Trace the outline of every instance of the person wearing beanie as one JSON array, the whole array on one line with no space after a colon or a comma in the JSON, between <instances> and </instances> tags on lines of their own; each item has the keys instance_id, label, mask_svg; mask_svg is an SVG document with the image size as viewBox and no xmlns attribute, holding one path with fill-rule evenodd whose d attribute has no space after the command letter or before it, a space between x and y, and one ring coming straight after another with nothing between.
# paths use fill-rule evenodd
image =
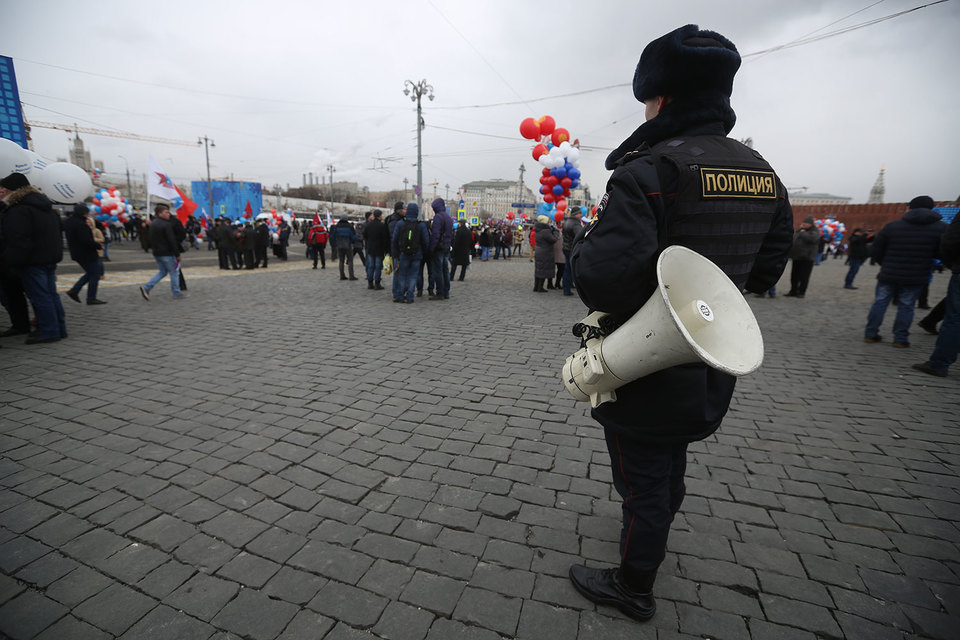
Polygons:
<instances>
[{"instance_id":1,"label":"person wearing beanie","mask_svg":"<svg viewBox=\"0 0 960 640\"><path fill-rule=\"evenodd\" d=\"M336 247L339 262L340 280L347 280L348 278L344 271L345 261L349 272L349 280L357 280L354 274L353 257L353 245L357 239L357 235L353 226L349 221L348 217L345 213L340 219L338 223L332 227L330 234L331 245Z\"/></svg>"},{"instance_id":2,"label":"person wearing beanie","mask_svg":"<svg viewBox=\"0 0 960 640\"><path fill-rule=\"evenodd\" d=\"M935 203L929 196L919 196L911 200L902 218L886 224L877 234L873 243L871 257L880 265L875 292L875 300L868 313L863 342L876 343L883 341L879 331L886 311L893 300L897 300L897 312L893 326L893 346L899 348L909 348L909 330L913 321L915 305L929 279L934 259L939 258L941 238L948 226L934 209Z\"/></svg>"},{"instance_id":3,"label":"person wearing beanie","mask_svg":"<svg viewBox=\"0 0 960 640\"><path fill-rule=\"evenodd\" d=\"M534 258L534 292L546 292L544 285L545 281L551 282L556 268L556 253L555 244L560 241L560 232L553 224L549 217L540 214L534 226L535 243Z\"/></svg>"},{"instance_id":4,"label":"person wearing beanie","mask_svg":"<svg viewBox=\"0 0 960 640\"><path fill-rule=\"evenodd\" d=\"M813 216L807 216L801 223L794 235L790 250L788 255L792 262L790 277L791 288L785 297L804 298L818 253L821 234L815 223Z\"/></svg>"},{"instance_id":5,"label":"person wearing beanie","mask_svg":"<svg viewBox=\"0 0 960 640\"><path fill-rule=\"evenodd\" d=\"M20 284L36 312L37 330L26 338L26 344L55 342L67 336L65 314L56 285L56 267L63 257L62 223L50 200L28 181L23 174L13 173L0 180L0 197L5 207L0 218L0 236L3 240L4 269L19 272Z\"/></svg>"},{"instance_id":6,"label":"person wearing beanie","mask_svg":"<svg viewBox=\"0 0 960 640\"><path fill-rule=\"evenodd\" d=\"M74 206L72 214L64 224L64 231L71 258L83 269L84 273L67 293L67 296L76 302L80 303L79 293L83 286L87 286L86 304L91 305L100 305L106 303L97 298L98 284L103 272L103 266L99 253L103 245L97 241L88 221L89 210L86 204L80 203Z\"/></svg>"},{"instance_id":7,"label":"person wearing beanie","mask_svg":"<svg viewBox=\"0 0 960 640\"><path fill-rule=\"evenodd\" d=\"M396 223L391 240L391 255L395 257L396 270L394 292L394 302L412 304L415 292L424 250L428 247L429 237L425 223L419 220L419 208L414 202L407 205L404 221Z\"/></svg>"},{"instance_id":8,"label":"person wearing beanie","mask_svg":"<svg viewBox=\"0 0 960 640\"><path fill-rule=\"evenodd\" d=\"M863 229L858 227L854 229L849 239L847 257L848 271L845 278L844 289L856 289L857 287L853 285L854 279L863 263L869 258L870 252L869 244L872 239L865 233Z\"/></svg>"},{"instance_id":9,"label":"person wearing beanie","mask_svg":"<svg viewBox=\"0 0 960 640\"><path fill-rule=\"evenodd\" d=\"M434 216L430 227L429 254L432 266L429 272L431 280L428 288L434 292L428 299L433 300L449 299L450 285L450 257L453 238L453 219L447 211L445 201L438 197L431 204Z\"/></svg>"},{"instance_id":10,"label":"person wearing beanie","mask_svg":"<svg viewBox=\"0 0 960 640\"><path fill-rule=\"evenodd\" d=\"M390 240L387 229L387 225L381 220L382 212L378 209L372 212L372 218L365 225L362 232L363 239L366 249L366 274L368 282L368 289L380 290L384 288L381 283L384 258L389 250Z\"/></svg>"},{"instance_id":11,"label":"person wearing beanie","mask_svg":"<svg viewBox=\"0 0 960 640\"><path fill-rule=\"evenodd\" d=\"M596 221L573 242L570 265L577 293L589 310L610 314L616 327L631 317L657 289L656 263L659 253L670 245L685 245L718 265L737 287L756 293L768 291L781 277L792 240L793 216L786 190L773 169L758 152L728 137L737 119L730 100L740 57L734 44L721 34L687 24L649 43L643 50L633 78L634 97L644 104L645 121L606 158L606 167L613 172L596 210ZM632 618L646 620L655 614L654 582L665 552L670 527L683 502L687 444L710 436L719 426L733 395L736 378L700 363L662 369L616 389L616 400L598 405L590 414L604 427L615 488L623 499L619 566L607 570L574 564L568 576L579 593L595 603L616 607ZM537 234L538 254L542 238Z\"/></svg>"}]
</instances>

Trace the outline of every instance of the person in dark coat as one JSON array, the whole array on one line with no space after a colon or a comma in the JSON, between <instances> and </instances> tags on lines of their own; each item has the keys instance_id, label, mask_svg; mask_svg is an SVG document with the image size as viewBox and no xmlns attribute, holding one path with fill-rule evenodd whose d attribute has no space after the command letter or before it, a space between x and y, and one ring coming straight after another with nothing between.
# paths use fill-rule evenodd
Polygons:
<instances>
[{"instance_id":1,"label":"person in dark coat","mask_svg":"<svg viewBox=\"0 0 960 640\"><path fill-rule=\"evenodd\" d=\"M788 255L792 261L791 276L790 274L791 288L785 296L790 297L804 298L818 253L818 249L821 235L815 224L814 216L807 216L794 235L793 242Z\"/></svg>"},{"instance_id":2,"label":"person in dark coat","mask_svg":"<svg viewBox=\"0 0 960 640\"><path fill-rule=\"evenodd\" d=\"M951 269L952 273L945 298L938 306L943 305L943 320L934 349L927 361L912 365L912 368L928 374L940 377L946 377L950 366L955 362L960 351L960 215L955 215L942 238L940 250L942 262Z\"/></svg>"},{"instance_id":3,"label":"person in dark coat","mask_svg":"<svg viewBox=\"0 0 960 640\"><path fill-rule=\"evenodd\" d=\"M755 151L728 136L737 118L730 104L734 76L741 60L734 44L720 34L688 24L650 43L643 51L632 82L635 97L645 105L646 121L607 157L606 166L612 172L592 225L575 242L570 262L578 295L590 310L605 313L615 325L632 317L658 290L657 258L670 245L685 246L715 263L738 289L757 293L768 290L782 276L792 232L793 216L786 190L771 166ZM617 388L615 400L599 404L590 414L603 426L615 488L622 499L619 567L604 569L573 565L568 576L579 593L597 604L615 606L634 619L647 620L657 611L653 591L659 565L664 561L671 523L683 503L687 445L714 433L730 405L736 378L700 362L661 369Z\"/></svg>"},{"instance_id":4,"label":"person in dark coat","mask_svg":"<svg viewBox=\"0 0 960 640\"><path fill-rule=\"evenodd\" d=\"M181 252L181 247L171 220L171 213L167 205L160 204L155 207L155 217L149 225L150 245L156 262L158 266L158 272L144 285L140 287L141 296L146 300L150 299L149 292L164 278L169 274L172 294L175 299L187 298L187 294L181 292L179 272L179 259Z\"/></svg>"},{"instance_id":5,"label":"person in dark coat","mask_svg":"<svg viewBox=\"0 0 960 640\"><path fill-rule=\"evenodd\" d=\"M372 219L367 222L362 231L363 239L366 249L366 274L368 282L368 289L383 290L381 282L384 256L389 252L390 239L387 226L381 219L382 211L378 209L373 211Z\"/></svg>"},{"instance_id":6,"label":"person in dark coat","mask_svg":"<svg viewBox=\"0 0 960 640\"><path fill-rule=\"evenodd\" d=\"M253 225L249 222L244 224L243 235L243 260L244 268L250 270L254 269L256 265L255 255L256 251L257 233Z\"/></svg>"},{"instance_id":7,"label":"person in dark coat","mask_svg":"<svg viewBox=\"0 0 960 640\"><path fill-rule=\"evenodd\" d=\"M98 284L102 274L103 266L98 252L103 246L94 239L93 233L87 221L88 209L87 205L80 203L75 205L72 214L64 224L64 230L71 257L85 272L67 293L68 298L80 303L79 292L83 286L87 284L87 292L86 301L88 305L98 305L106 303L97 298Z\"/></svg>"},{"instance_id":8,"label":"person in dark coat","mask_svg":"<svg viewBox=\"0 0 960 640\"><path fill-rule=\"evenodd\" d=\"M289 239L291 231L290 225L285 220L281 220L278 226L278 236L277 255L280 260L285 261L288 259L287 248L289 244Z\"/></svg>"},{"instance_id":9,"label":"person in dark coat","mask_svg":"<svg viewBox=\"0 0 960 640\"><path fill-rule=\"evenodd\" d=\"M2 217L7 208L3 198L10 192L0 186L0 304L6 309L12 325L0 333L0 337L6 337L28 333L30 329L30 322L27 299L17 269L6 265L4 246L5 242L2 233L3 224Z\"/></svg>"},{"instance_id":10,"label":"person in dark coat","mask_svg":"<svg viewBox=\"0 0 960 640\"><path fill-rule=\"evenodd\" d=\"M344 270L345 262L349 273L349 280L357 280L354 274L353 257L353 246L357 238L356 232L345 213L336 225L333 226L330 232L331 247L336 247L339 262L340 280L347 280L348 278Z\"/></svg>"},{"instance_id":11,"label":"person in dark coat","mask_svg":"<svg viewBox=\"0 0 960 640\"><path fill-rule=\"evenodd\" d=\"M224 219L218 227L218 247L221 269L240 269L241 267L237 258L237 248L238 242L234 228L229 220Z\"/></svg>"},{"instance_id":12,"label":"person in dark coat","mask_svg":"<svg viewBox=\"0 0 960 640\"><path fill-rule=\"evenodd\" d=\"M867 235L862 228L855 228L848 242L848 262L849 268L845 280L844 289L857 289L853 284L854 279L863 263L869 258L870 252Z\"/></svg>"},{"instance_id":13,"label":"person in dark coat","mask_svg":"<svg viewBox=\"0 0 960 640\"><path fill-rule=\"evenodd\" d=\"M271 242L271 232L264 220L258 220L255 227L255 241L254 245L255 261L255 267L268 268L268 252Z\"/></svg>"},{"instance_id":14,"label":"person in dark coat","mask_svg":"<svg viewBox=\"0 0 960 640\"><path fill-rule=\"evenodd\" d=\"M472 253L474 245L473 232L465 220L462 220L454 233L451 255L451 264L450 279L453 280L457 266L460 266L460 275L458 279L460 282L464 280L467 268L470 263Z\"/></svg>"},{"instance_id":15,"label":"person in dark coat","mask_svg":"<svg viewBox=\"0 0 960 640\"><path fill-rule=\"evenodd\" d=\"M391 241L391 255L397 256L395 280L400 282L395 290L399 289L399 297L394 297L394 302L412 304L423 257L423 253L429 242L429 236L426 224L419 220L419 208L416 203L409 203L407 207L404 221L396 224Z\"/></svg>"},{"instance_id":16,"label":"person in dark coat","mask_svg":"<svg viewBox=\"0 0 960 640\"><path fill-rule=\"evenodd\" d=\"M51 201L36 188L30 185L25 175L18 173L13 173L0 180L0 197L7 206L0 221L0 234L3 238L5 267L18 271L23 288L35 311L37 320L36 332L26 338L26 344L46 343L58 341L67 335L64 310L56 286L56 266L63 258L63 239L61 218L53 208Z\"/></svg>"},{"instance_id":17,"label":"person in dark coat","mask_svg":"<svg viewBox=\"0 0 960 640\"><path fill-rule=\"evenodd\" d=\"M432 265L430 272L432 280L430 288L435 292L429 299L434 300L448 299L450 288L449 268L451 247L453 235L453 221L446 209L446 205L443 199L438 197L431 204L434 214L430 227L429 255Z\"/></svg>"},{"instance_id":18,"label":"person in dark coat","mask_svg":"<svg viewBox=\"0 0 960 640\"><path fill-rule=\"evenodd\" d=\"M878 275L874 303L869 311L864 336L864 342L875 343L882 341L879 331L887 308L895 298L898 302L898 310L893 327L893 346L900 348L909 347L909 330L913 320L914 308L922 290L929 277L933 262L939 255L940 241L947 226L938 212L933 211L934 201L928 196L918 196L910 201L908 210L901 219L886 224L875 237L872 248L872 256L881 266Z\"/></svg>"},{"instance_id":19,"label":"person in dark coat","mask_svg":"<svg viewBox=\"0 0 960 640\"><path fill-rule=\"evenodd\" d=\"M534 227L535 239L535 281L534 292L546 292L544 282L553 278L556 271L556 258L555 245L560 239L560 234L557 228L550 224L549 218L544 215L539 215Z\"/></svg>"}]
</instances>

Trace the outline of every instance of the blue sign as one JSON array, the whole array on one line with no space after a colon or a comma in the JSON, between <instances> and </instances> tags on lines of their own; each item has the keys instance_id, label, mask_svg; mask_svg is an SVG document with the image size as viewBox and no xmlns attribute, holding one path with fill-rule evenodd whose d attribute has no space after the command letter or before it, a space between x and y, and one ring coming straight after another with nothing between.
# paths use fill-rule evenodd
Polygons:
<instances>
[{"instance_id":1,"label":"blue sign","mask_svg":"<svg viewBox=\"0 0 960 640\"><path fill-rule=\"evenodd\" d=\"M28 145L14 68L12 58L0 55L0 137L14 141L26 150Z\"/></svg>"},{"instance_id":2,"label":"blue sign","mask_svg":"<svg viewBox=\"0 0 960 640\"><path fill-rule=\"evenodd\" d=\"M950 224L960 210L960 207L937 207L933 210L940 213L942 220Z\"/></svg>"},{"instance_id":3,"label":"blue sign","mask_svg":"<svg viewBox=\"0 0 960 640\"><path fill-rule=\"evenodd\" d=\"M534 203L513 203L512 202L511 207L516 208L536 208L537 205Z\"/></svg>"},{"instance_id":4,"label":"blue sign","mask_svg":"<svg viewBox=\"0 0 960 640\"><path fill-rule=\"evenodd\" d=\"M224 181L212 181L213 201L213 217L224 216L233 220L243 219L251 220L261 213L263 205L262 188L261 183ZM205 209L209 207L210 199L206 181L193 181L191 185L193 201Z\"/></svg>"}]
</instances>

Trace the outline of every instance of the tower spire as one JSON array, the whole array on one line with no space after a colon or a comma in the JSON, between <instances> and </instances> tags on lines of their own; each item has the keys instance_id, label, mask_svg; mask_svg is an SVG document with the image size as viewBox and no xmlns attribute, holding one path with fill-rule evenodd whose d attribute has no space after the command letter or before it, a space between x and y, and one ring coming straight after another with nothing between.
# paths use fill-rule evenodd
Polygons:
<instances>
[{"instance_id":1,"label":"tower spire","mask_svg":"<svg viewBox=\"0 0 960 640\"><path fill-rule=\"evenodd\" d=\"M881 168L878 176L872 188L871 188L867 204L879 203L883 203L885 190L884 181L884 176L885 168Z\"/></svg>"}]
</instances>

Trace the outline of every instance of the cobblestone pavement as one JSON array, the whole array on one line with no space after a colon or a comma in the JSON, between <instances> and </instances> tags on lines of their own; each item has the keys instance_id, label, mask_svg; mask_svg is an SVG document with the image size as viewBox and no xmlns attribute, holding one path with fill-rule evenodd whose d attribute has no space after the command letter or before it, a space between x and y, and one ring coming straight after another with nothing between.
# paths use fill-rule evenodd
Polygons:
<instances>
[{"instance_id":1,"label":"cobblestone pavement","mask_svg":"<svg viewBox=\"0 0 960 640\"><path fill-rule=\"evenodd\" d=\"M690 447L688 496L675 523L657 586L659 611L644 625L580 598L565 578L569 564L615 565L620 516L600 429L563 390L558 375L563 359L578 346L568 329L585 311L576 297L532 293L532 265L525 259L474 264L448 300L392 305L388 291L367 290L365 281L341 282L334 269L312 271L301 257L276 270L231 274L187 268L191 298L174 301L163 281L144 302L135 285L108 274L101 308L65 301L70 337L58 343L27 346L18 338L3 338L0 362L0 634L17 639L309 639L342 640L648 639L669 640L956 639L960 626L958 370L942 380L909 369L929 354L935 338L914 332L911 349L891 349L889 313L882 344L864 344L861 336L877 267L864 267L857 291L841 289L844 266L834 259L816 268L806 299L749 297L765 333L767 357L761 371L740 381L734 405L719 433ZM947 276L937 275L930 299L943 295Z\"/></svg>"}]
</instances>

